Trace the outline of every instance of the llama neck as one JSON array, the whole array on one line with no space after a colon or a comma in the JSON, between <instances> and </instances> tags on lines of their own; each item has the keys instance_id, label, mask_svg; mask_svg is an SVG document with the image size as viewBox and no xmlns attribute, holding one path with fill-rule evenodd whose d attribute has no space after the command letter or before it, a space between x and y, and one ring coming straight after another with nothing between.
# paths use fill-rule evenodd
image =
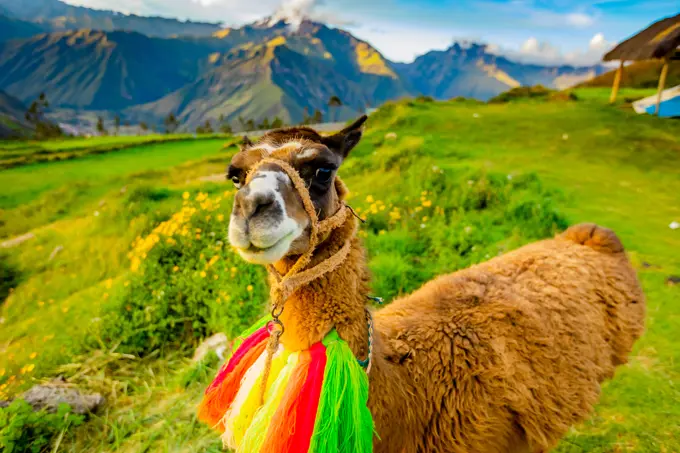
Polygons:
<instances>
[{"instance_id":1,"label":"llama neck","mask_svg":"<svg viewBox=\"0 0 680 453\"><path fill-rule=\"evenodd\" d=\"M286 329L280 341L290 350L303 350L322 340L331 329L336 328L340 337L346 341L357 357L364 358L367 352L368 336L365 314L365 305L369 289L369 276L365 263L365 254L358 238L354 236L351 240L351 248L347 258L338 268L325 274L294 292L286 301L283 313L280 318ZM311 264L313 266L323 261L335 253L343 246L352 226L349 221L345 225L335 230L327 240L319 247ZM285 273L295 262L291 259L285 259L274 265L280 273Z\"/></svg>"}]
</instances>

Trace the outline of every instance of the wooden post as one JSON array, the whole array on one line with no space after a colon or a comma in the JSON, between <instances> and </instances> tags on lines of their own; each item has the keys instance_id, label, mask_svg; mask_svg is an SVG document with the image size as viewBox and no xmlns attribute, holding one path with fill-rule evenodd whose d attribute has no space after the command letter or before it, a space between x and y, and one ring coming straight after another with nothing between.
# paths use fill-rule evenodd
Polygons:
<instances>
[{"instance_id":1,"label":"wooden post","mask_svg":"<svg viewBox=\"0 0 680 453\"><path fill-rule=\"evenodd\" d=\"M624 63L622 59L615 75L614 81L610 98L610 104L613 104L616 100L621 80Z\"/></svg>"},{"instance_id":2,"label":"wooden post","mask_svg":"<svg viewBox=\"0 0 680 453\"><path fill-rule=\"evenodd\" d=\"M669 58L665 58L659 81L655 113L658 116L660 112L660 106L662 95L664 89L667 76L669 63Z\"/></svg>"}]
</instances>

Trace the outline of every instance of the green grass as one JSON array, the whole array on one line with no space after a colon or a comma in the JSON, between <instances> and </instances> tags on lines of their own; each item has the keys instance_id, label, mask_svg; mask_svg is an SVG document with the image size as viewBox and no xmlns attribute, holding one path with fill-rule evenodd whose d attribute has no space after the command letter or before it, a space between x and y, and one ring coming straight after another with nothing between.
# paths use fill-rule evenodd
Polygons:
<instances>
[{"instance_id":1,"label":"green grass","mask_svg":"<svg viewBox=\"0 0 680 453\"><path fill-rule=\"evenodd\" d=\"M30 165L0 171L0 184L3 188L0 194L0 238L13 236L75 213L94 212L97 202L110 190L120 190L131 182L152 181L157 178L162 178L167 170L188 161L194 161L220 155L225 139L214 139L163 143L129 148L112 153L90 155L80 159ZM222 172L225 168L215 169Z\"/></svg>"},{"instance_id":2,"label":"green grass","mask_svg":"<svg viewBox=\"0 0 680 453\"><path fill-rule=\"evenodd\" d=\"M669 275L680 275L680 230L670 230L670 221L680 221L680 122L636 115L623 105L608 106L607 89L577 90L578 102L517 101L496 106L467 102L402 102L386 105L370 119L366 137L339 172L353 193L349 202L369 219L363 230L375 275L374 291L389 298L417 287L434 275L466 266L545 234L550 223L593 221L616 230L639 273L648 301L647 332L636 345L629 364L620 368L613 380L604 384L602 397L591 419L573 429L560 444L557 452L680 452L680 328L679 287L664 284ZM61 452L219 451L220 441L194 418L195 406L215 370L215 364L190 365L182 356L190 351L163 350L144 359L127 358L82 347L99 318L111 312L130 278L127 255L131 242L180 208L184 190L217 193L230 186L198 181L197 177L223 171L228 155L221 151L221 140L147 146L65 162L34 165L0 172L3 190L0 228L18 234L32 229L36 238L8 251L6 262L20 271L20 282L2 309L0 343L0 384L14 374L14 389L24 388L36 379L59 372L71 376L74 383L106 393L111 402L103 412L61 442ZM493 206L479 210L452 211L456 203L484 195L498 198ZM387 211L400 206L403 219L390 223ZM65 246L53 261L47 258L57 245ZM158 196L133 196L149 188ZM21 375L20 369L31 362L36 368ZM248 285L250 277L224 284ZM443 216L435 208L439 206L451 206ZM397 133L397 140L384 139L389 131ZM640 96L640 90L621 95Z\"/></svg>"},{"instance_id":3,"label":"green grass","mask_svg":"<svg viewBox=\"0 0 680 453\"><path fill-rule=\"evenodd\" d=\"M103 154L130 148L141 145L191 140L204 139L225 138L221 134L195 136L190 134L180 134L170 135L152 134L141 136L108 136L89 138L66 138L48 141L21 140L7 141L0 141L0 169L6 169L40 163L61 161L77 159L92 155Z\"/></svg>"}]
</instances>

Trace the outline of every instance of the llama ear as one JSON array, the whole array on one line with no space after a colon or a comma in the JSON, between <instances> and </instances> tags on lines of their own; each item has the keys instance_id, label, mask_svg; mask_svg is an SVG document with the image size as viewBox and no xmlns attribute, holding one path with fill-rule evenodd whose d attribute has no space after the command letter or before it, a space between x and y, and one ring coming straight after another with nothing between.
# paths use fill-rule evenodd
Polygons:
<instances>
[{"instance_id":1,"label":"llama ear","mask_svg":"<svg viewBox=\"0 0 680 453\"><path fill-rule=\"evenodd\" d=\"M244 149L252 146L253 144L253 142L246 136L244 136L242 141L241 148Z\"/></svg>"},{"instance_id":2,"label":"llama ear","mask_svg":"<svg viewBox=\"0 0 680 453\"><path fill-rule=\"evenodd\" d=\"M323 143L335 152L339 153L344 159L348 156L350 152L360 141L362 137L363 131L362 127L368 118L365 114L353 123L341 131L329 137L323 137Z\"/></svg>"}]
</instances>

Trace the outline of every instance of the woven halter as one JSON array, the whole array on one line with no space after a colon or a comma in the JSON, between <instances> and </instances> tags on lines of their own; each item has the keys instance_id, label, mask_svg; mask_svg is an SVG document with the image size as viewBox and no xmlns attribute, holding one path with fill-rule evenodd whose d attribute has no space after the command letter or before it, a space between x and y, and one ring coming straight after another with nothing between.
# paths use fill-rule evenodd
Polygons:
<instances>
[{"instance_id":1,"label":"woven halter","mask_svg":"<svg viewBox=\"0 0 680 453\"><path fill-rule=\"evenodd\" d=\"M283 276L272 264L267 267L269 272L273 277L270 293L271 307L270 339L267 348L267 354L261 388L261 399L263 403L273 357L279 346L280 338L284 331L284 326L280 318L283 312L286 300L298 289L316 279L334 270L344 262L350 252L352 239L356 231L357 225L355 219L348 214L352 211L343 201L337 212L325 220L320 221L307 187L304 181L295 168L276 156L288 153L289 148L285 147L274 152L267 158L261 160L250 170L246 178L246 184L251 182L258 168L269 163L275 165L285 172L291 180L295 189L300 197L311 224L311 229L308 250L301 255L290 269ZM305 269L310 262L317 247L324 236L345 224L348 220L352 223L343 245L336 253L313 267ZM367 316L370 331L372 328L372 321L367 311ZM342 181L336 176L336 183L343 185ZM370 363L370 346L368 362Z\"/></svg>"}]
</instances>

